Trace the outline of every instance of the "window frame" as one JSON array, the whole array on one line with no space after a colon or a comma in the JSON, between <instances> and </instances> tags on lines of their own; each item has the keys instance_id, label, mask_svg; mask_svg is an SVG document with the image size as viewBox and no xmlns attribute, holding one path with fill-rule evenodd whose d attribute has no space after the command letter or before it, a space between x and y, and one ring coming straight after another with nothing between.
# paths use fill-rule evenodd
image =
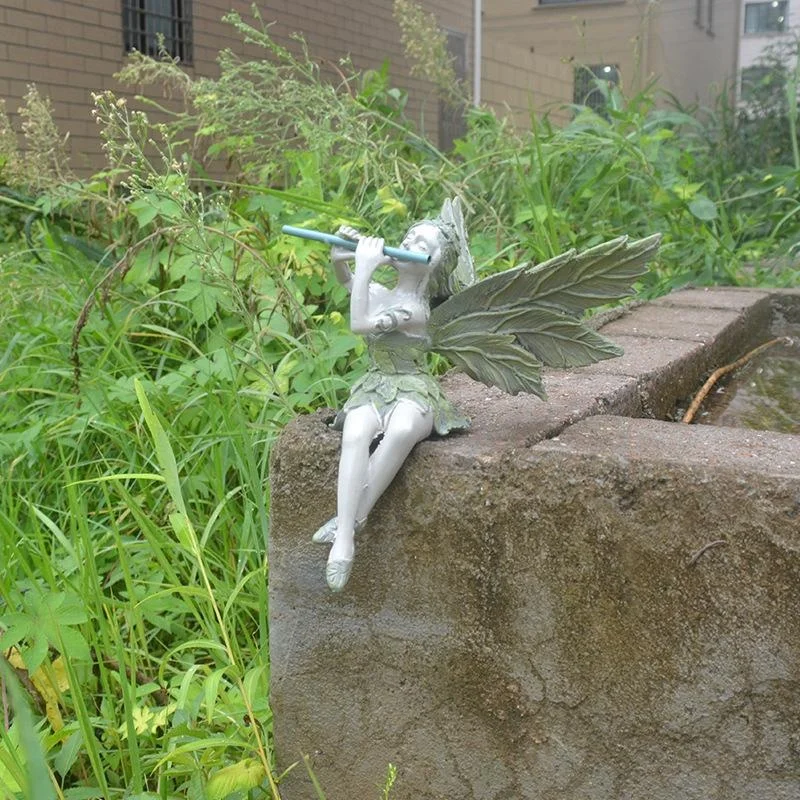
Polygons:
<instances>
[{"instance_id":1,"label":"window frame","mask_svg":"<svg viewBox=\"0 0 800 800\"><path fill-rule=\"evenodd\" d=\"M164 47L171 57L177 59L181 65L190 66L194 63L193 42L193 0L121 0L123 51L127 53L135 51L154 57L159 57L158 40L159 35L164 35ZM168 12L163 10L164 6L169 6Z\"/></svg>"},{"instance_id":2,"label":"window frame","mask_svg":"<svg viewBox=\"0 0 800 800\"><path fill-rule=\"evenodd\" d=\"M773 6L773 2L769 1L763 2L746 2L744 8L742 36L773 36L787 33L789 29L788 21L789 7L788 0L777 0L778 6ZM781 16L780 27L776 28L760 28L753 30L748 30L748 11L752 10L755 16L757 11L759 17L769 19L768 13L764 16L760 12L764 11L768 12L770 8L776 8L776 16Z\"/></svg>"}]
</instances>

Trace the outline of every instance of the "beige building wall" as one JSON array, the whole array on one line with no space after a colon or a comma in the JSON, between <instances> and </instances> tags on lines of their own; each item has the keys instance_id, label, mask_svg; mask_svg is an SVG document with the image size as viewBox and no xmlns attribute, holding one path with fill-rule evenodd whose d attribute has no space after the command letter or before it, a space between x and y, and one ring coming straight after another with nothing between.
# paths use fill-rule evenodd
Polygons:
<instances>
[{"instance_id":1,"label":"beige building wall","mask_svg":"<svg viewBox=\"0 0 800 800\"><path fill-rule=\"evenodd\" d=\"M648 57L649 72L659 77L661 86L676 95L682 103L689 104L697 102L704 106L711 105L723 89L733 90L736 82L739 20L739 3L732 0L703 0L698 4L697 0L666 0L654 15Z\"/></svg>"},{"instance_id":2,"label":"beige building wall","mask_svg":"<svg viewBox=\"0 0 800 800\"><path fill-rule=\"evenodd\" d=\"M570 117L564 106L571 101L573 81L572 67L558 59L531 53L528 49L488 38L484 40L483 48L481 88L483 101L494 109L499 115L508 117L516 127L523 129L530 127L530 113L540 116L547 114L555 123L565 123Z\"/></svg>"},{"instance_id":3,"label":"beige building wall","mask_svg":"<svg viewBox=\"0 0 800 800\"><path fill-rule=\"evenodd\" d=\"M619 70L623 87L628 93L636 92L656 77L661 88L673 94L684 103L707 102L722 85L736 74L739 4L733 0L700 0L701 14L698 20L698 0L591 0L542 5L538 0L493 0L488 6L484 22L484 37L502 58L506 50L505 45L511 45L535 57L558 60L569 72L570 88L559 85L563 102L572 102L575 65L614 65ZM546 101L554 87L534 76L529 79L531 103L535 108Z\"/></svg>"},{"instance_id":4,"label":"beige building wall","mask_svg":"<svg viewBox=\"0 0 800 800\"><path fill-rule=\"evenodd\" d=\"M4 98L13 119L30 82L53 101L56 121L64 132L68 132L72 167L84 174L103 165L100 143L91 116L91 93L107 89L130 95L112 77L124 62L121 3L117 0L2 0L0 7L0 98ZM394 84L410 91L408 110L435 141L438 128L438 102L431 86L423 80L411 78L400 40L400 32L392 16L392 0L338 0L333 3L322 0L272 0L258 3L265 21L275 22L270 32L279 43L291 46L290 34L301 31L308 42L311 53L329 73L340 58L352 53L354 63L362 69L379 66L389 58ZM220 20L231 8L250 18L251 0L193 0L193 61L185 70L192 76L217 76L216 54L225 47L257 58L262 51L251 46L247 51L235 31ZM467 36L467 77L471 74L473 0L424 0L423 5L436 14L441 25Z\"/></svg>"},{"instance_id":5,"label":"beige building wall","mask_svg":"<svg viewBox=\"0 0 800 800\"><path fill-rule=\"evenodd\" d=\"M534 55L557 59L571 69L578 64L609 64L618 66L624 86L634 89L641 85L644 75L641 56L642 44L647 32L647 12L650 5L642 0L608 3L569 3L562 5L539 5L537 0L494 0L485 20L485 36L495 42L508 42L526 50ZM572 102L571 89L567 101Z\"/></svg>"}]
</instances>

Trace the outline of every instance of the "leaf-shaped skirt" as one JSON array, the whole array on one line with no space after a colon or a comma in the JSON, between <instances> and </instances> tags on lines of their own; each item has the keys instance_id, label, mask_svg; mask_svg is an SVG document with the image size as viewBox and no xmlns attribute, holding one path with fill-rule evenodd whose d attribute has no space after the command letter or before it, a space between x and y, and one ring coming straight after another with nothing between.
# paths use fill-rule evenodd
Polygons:
<instances>
[{"instance_id":1,"label":"leaf-shaped skirt","mask_svg":"<svg viewBox=\"0 0 800 800\"><path fill-rule=\"evenodd\" d=\"M382 421L387 421L391 412L399 401L404 400L413 402L426 412L430 411L433 415L433 428L435 433L443 436L454 430L466 430L469 426L469 419L464 415L447 399L437 380L426 371L424 350L418 346L398 347L396 340L391 345L381 347L381 342L373 340L370 344L371 365L367 372L353 387L346 403L334 420L333 427L339 431L343 428L346 415L351 409L372 405Z\"/></svg>"}]
</instances>

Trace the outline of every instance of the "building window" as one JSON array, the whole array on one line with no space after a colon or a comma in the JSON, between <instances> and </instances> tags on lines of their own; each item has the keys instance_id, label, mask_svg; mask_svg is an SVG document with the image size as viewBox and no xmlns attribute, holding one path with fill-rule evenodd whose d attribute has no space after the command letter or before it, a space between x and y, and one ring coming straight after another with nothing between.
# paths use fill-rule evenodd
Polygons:
<instances>
[{"instance_id":1,"label":"building window","mask_svg":"<svg viewBox=\"0 0 800 800\"><path fill-rule=\"evenodd\" d=\"M600 114L604 113L607 103L608 89L619 84L620 76L618 66L609 64L577 66L574 73L574 87L573 100L575 104L590 107Z\"/></svg>"},{"instance_id":2,"label":"building window","mask_svg":"<svg viewBox=\"0 0 800 800\"><path fill-rule=\"evenodd\" d=\"M745 17L744 34L775 33L784 32L787 28L787 0L772 0L771 2L745 3Z\"/></svg>"},{"instance_id":3,"label":"building window","mask_svg":"<svg viewBox=\"0 0 800 800\"><path fill-rule=\"evenodd\" d=\"M162 47L171 57L179 59L183 63L192 63L192 25L191 0L123 0L123 31L125 52L135 50L150 56L158 56Z\"/></svg>"},{"instance_id":4,"label":"building window","mask_svg":"<svg viewBox=\"0 0 800 800\"><path fill-rule=\"evenodd\" d=\"M753 65L742 69L741 74L741 83L740 98L742 102L750 104L756 102L761 106L766 108L777 102L779 103L785 92L785 76L771 67L763 65Z\"/></svg>"}]
</instances>

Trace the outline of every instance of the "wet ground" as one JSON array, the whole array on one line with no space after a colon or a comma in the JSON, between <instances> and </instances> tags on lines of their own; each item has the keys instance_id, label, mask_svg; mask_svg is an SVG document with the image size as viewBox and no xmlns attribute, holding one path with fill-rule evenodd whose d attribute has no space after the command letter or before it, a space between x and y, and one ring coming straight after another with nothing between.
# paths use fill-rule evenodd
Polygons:
<instances>
[{"instance_id":1,"label":"wet ground","mask_svg":"<svg viewBox=\"0 0 800 800\"><path fill-rule=\"evenodd\" d=\"M777 333L788 338L786 343L775 345L759 355L720 384L709 396L696 420L698 423L730 427L739 427L800 435L800 325L791 325Z\"/></svg>"}]
</instances>

